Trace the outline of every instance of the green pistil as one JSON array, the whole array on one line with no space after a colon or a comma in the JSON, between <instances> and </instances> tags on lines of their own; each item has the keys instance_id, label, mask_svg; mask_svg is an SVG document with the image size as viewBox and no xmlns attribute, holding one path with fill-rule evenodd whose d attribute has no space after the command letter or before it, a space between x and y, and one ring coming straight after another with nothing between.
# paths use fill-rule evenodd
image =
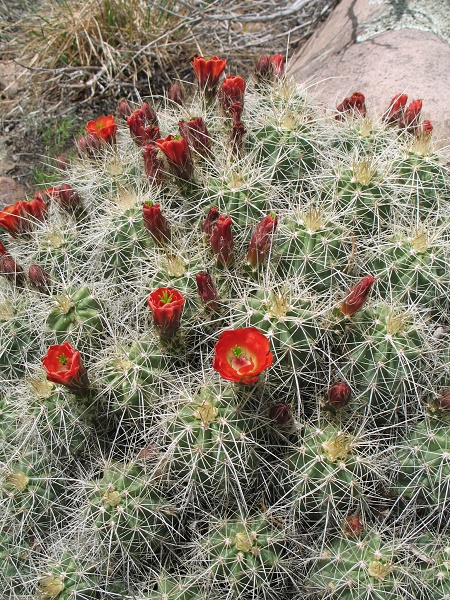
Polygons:
<instances>
[{"instance_id":1,"label":"green pistil","mask_svg":"<svg viewBox=\"0 0 450 600\"><path fill-rule=\"evenodd\" d=\"M152 207L153 206L153 202L152 201L149 201L145 202L145 205L149 207Z\"/></svg>"},{"instance_id":2,"label":"green pistil","mask_svg":"<svg viewBox=\"0 0 450 600\"><path fill-rule=\"evenodd\" d=\"M272 220L274 220L276 216L276 213L272 213L274 212L270 213L270 218L271 216Z\"/></svg>"},{"instance_id":3,"label":"green pistil","mask_svg":"<svg viewBox=\"0 0 450 600\"><path fill-rule=\"evenodd\" d=\"M164 291L159 297L161 304L167 304L171 302L172 302L173 294L168 292L169 291Z\"/></svg>"},{"instance_id":4,"label":"green pistil","mask_svg":"<svg viewBox=\"0 0 450 600\"><path fill-rule=\"evenodd\" d=\"M237 358L241 357L242 353L242 347L236 345L232 350L234 356Z\"/></svg>"},{"instance_id":5,"label":"green pistil","mask_svg":"<svg viewBox=\"0 0 450 600\"><path fill-rule=\"evenodd\" d=\"M62 354L56 358L62 365L65 365L68 361L70 359L63 354Z\"/></svg>"}]
</instances>

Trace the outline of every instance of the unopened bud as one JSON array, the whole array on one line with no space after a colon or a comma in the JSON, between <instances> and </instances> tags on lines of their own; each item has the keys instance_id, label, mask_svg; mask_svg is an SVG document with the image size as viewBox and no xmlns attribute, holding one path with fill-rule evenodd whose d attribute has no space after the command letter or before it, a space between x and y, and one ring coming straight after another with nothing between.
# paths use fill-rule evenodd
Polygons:
<instances>
[{"instance_id":1,"label":"unopened bud","mask_svg":"<svg viewBox=\"0 0 450 600\"><path fill-rule=\"evenodd\" d=\"M450 388L445 388L441 390L441 392L438 401L439 406L443 411L450 412Z\"/></svg>"},{"instance_id":2,"label":"unopened bud","mask_svg":"<svg viewBox=\"0 0 450 600\"><path fill-rule=\"evenodd\" d=\"M123 101L119 103L118 109L118 113L120 117L124 120L125 120L131 115L133 111L132 109L127 102Z\"/></svg>"},{"instance_id":3,"label":"unopened bud","mask_svg":"<svg viewBox=\"0 0 450 600\"><path fill-rule=\"evenodd\" d=\"M159 185L163 182L164 174L164 165L163 161L159 157L158 150L154 144L149 144L144 146L143 151L145 173L153 185Z\"/></svg>"},{"instance_id":4,"label":"unopened bud","mask_svg":"<svg viewBox=\"0 0 450 600\"><path fill-rule=\"evenodd\" d=\"M273 74L277 77L281 77L284 73L284 59L283 55L279 54L274 54L276 55L271 56L269 60L270 64L271 65Z\"/></svg>"},{"instance_id":5,"label":"unopened bud","mask_svg":"<svg viewBox=\"0 0 450 600\"><path fill-rule=\"evenodd\" d=\"M420 116L422 108L422 100L418 99L410 103L403 116L399 123L399 127L403 128L412 133L416 130L419 125Z\"/></svg>"},{"instance_id":6,"label":"unopened bud","mask_svg":"<svg viewBox=\"0 0 450 600\"><path fill-rule=\"evenodd\" d=\"M0 242L0 257L6 255L8 255L8 252L6 248L2 242Z\"/></svg>"},{"instance_id":7,"label":"unopened bud","mask_svg":"<svg viewBox=\"0 0 450 600\"><path fill-rule=\"evenodd\" d=\"M247 258L250 265L257 267L263 264L270 250L272 242L273 234L276 229L278 219L276 215L269 214L258 224L251 238L248 249Z\"/></svg>"},{"instance_id":8,"label":"unopened bud","mask_svg":"<svg viewBox=\"0 0 450 600\"><path fill-rule=\"evenodd\" d=\"M343 525L343 529L345 534L350 537L356 537L360 535L363 531L364 527L362 522L358 516L354 515L354 516L347 517Z\"/></svg>"},{"instance_id":9,"label":"unopened bud","mask_svg":"<svg viewBox=\"0 0 450 600\"><path fill-rule=\"evenodd\" d=\"M280 402L276 404L271 406L269 410L269 419L276 422L279 425L283 425L287 423L291 418L291 410L289 405Z\"/></svg>"},{"instance_id":10,"label":"unopened bud","mask_svg":"<svg viewBox=\"0 0 450 600\"><path fill-rule=\"evenodd\" d=\"M39 265L30 265L29 272L29 280L32 286L36 288L41 291L48 291L49 286L50 282L50 277L48 273Z\"/></svg>"},{"instance_id":11,"label":"unopened bud","mask_svg":"<svg viewBox=\"0 0 450 600\"><path fill-rule=\"evenodd\" d=\"M220 214L218 209L215 205L210 207L207 217L203 220L203 230L209 242L210 237L211 237L214 226L218 219Z\"/></svg>"},{"instance_id":12,"label":"unopened bud","mask_svg":"<svg viewBox=\"0 0 450 600\"><path fill-rule=\"evenodd\" d=\"M375 280L374 277L369 275L363 278L354 286L350 290L347 296L341 306L341 310L344 315L351 316L361 309L367 298L371 288Z\"/></svg>"},{"instance_id":13,"label":"unopened bud","mask_svg":"<svg viewBox=\"0 0 450 600\"><path fill-rule=\"evenodd\" d=\"M25 280L25 273L23 268L19 265L10 257L4 254L0 259L0 275L2 275L6 278L12 283L18 285L22 285Z\"/></svg>"},{"instance_id":14,"label":"unopened bud","mask_svg":"<svg viewBox=\"0 0 450 600\"><path fill-rule=\"evenodd\" d=\"M337 382L328 389L325 394L325 401L326 405L337 409L347 406L350 401L351 397L351 389L349 385L345 382Z\"/></svg>"},{"instance_id":15,"label":"unopened bud","mask_svg":"<svg viewBox=\"0 0 450 600\"><path fill-rule=\"evenodd\" d=\"M232 227L232 220L230 216L220 215L213 228L210 240L213 251L217 256L217 261L219 265L227 265L231 263L233 255L233 249L234 245L231 225Z\"/></svg>"},{"instance_id":16,"label":"unopened bud","mask_svg":"<svg viewBox=\"0 0 450 600\"><path fill-rule=\"evenodd\" d=\"M95 151L101 147L101 139L97 136L89 135L87 136L83 136L78 140L77 145L78 151L82 154L86 154L91 155L95 153Z\"/></svg>"},{"instance_id":17,"label":"unopened bud","mask_svg":"<svg viewBox=\"0 0 450 600\"><path fill-rule=\"evenodd\" d=\"M354 92L350 97L345 98L341 104L336 109L340 114L336 115L336 119L342 119L342 113L348 113L359 114L364 117L366 114L365 97L362 93L358 92Z\"/></svg>"},{"instance_id":18,"label":"unopened bud","mask_svg":"<svg viewBox=\"0 0 450 600\"><path fill-rule=\"evenodd\" d=\"M383 118L384 121L390 124L399 123L403 118L405 111L407 101L408 97L406 94L398 94L392 98L392 99L389 107Z\"/></svg>"},{"instance_id":19,"label":"unopened bud","mask_svg":"<svg viewBox=\"0 0 450 600\"><path fill-rule=\"evenodd\" d=\"M258 80L268 80L273 73L272 68L269 57L266 55L262 55L258 60L255 66L255 73Z\"/></svg>"},{"instance_id":20,"label":"unopened bud","mask_svg":"<svg viewBox=\"0 0 450 600\"><path fill-rule=\"evenodd\" d=\"M57 160L56 167L61 170L67 170L67 169L70 165L70 161L68 157L63 155L57 156Z\"/></svg>"},{"instance_id":21,"label":"unopened bud","mask_svg":"<svg viewBox=\"0 0 450 600\"><path fill-rule=\"evenodd\" d=\"M57 197L59 201L58 203L64 210L72 211L77 208L80 202L80 198L78 194L73 189L70 185L64 184L60 186Z\"/></svg>"},{"instance_id":22,"label":"unopened bud","mask_svg":"<svg viewBox=\"0 0 450 600\"><path fill-rule=\"evenodd\" d=\"M140 108L142 112L147 125L151 125L155 126L158 125L158 118L156 113L152 107L146 102L143 102Z\"/></svg>"},{"instance_id":23,"label":"unopened bud","mask_svg":"<svg viewBox=\"0 0 450 600\"><path fill-rule=\"evenodd\" d=\"M217 304L219 297L216 287L210 275L206 272L201 272L196 275L197 291L202 301L206 306L212 310L214 310L217 308Z\"/></svg>"},{"instance_id":24,"label":"unopened bud","mask_svg":"<svg viewBox=\"0 0 450 600\"><path fill-rule=\"evenodd\" d=\"M168 98L173 102L181 106L182 106L183 102L183 93L181 88L179 84L175 82L171 87L168 94Z\"/></svg>"},{"instance_id":25,"label":"unopened bud","mask_svg":"<svg viewBox=\"0 0 450 600\"><path fill-rule=\"evenodd\" d=\"M143 220L145 228L147 229L155 241L160 244L163 244L170 240L170 228L167 220L162 213L159 204L154 204L150 201L143 205Z\"/></svg>"}]
</instances>

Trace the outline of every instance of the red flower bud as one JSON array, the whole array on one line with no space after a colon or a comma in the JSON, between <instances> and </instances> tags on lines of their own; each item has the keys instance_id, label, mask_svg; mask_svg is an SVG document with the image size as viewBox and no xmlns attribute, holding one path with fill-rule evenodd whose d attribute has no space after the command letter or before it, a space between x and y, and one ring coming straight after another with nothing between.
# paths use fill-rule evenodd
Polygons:
<instances>
[{"instance_id":1,"label":"red flower bud","mask_svg":"<svg viewBox=\"0 0 450 600\"><path fill-rule=\"evenodd\" d=\"M219 218L219 211L217 207L211 205L207 216L203 222L203 230L208 240L209 241L213 231L214 226Z\"/></svg>"},{"instance_id":2,"label":"red flower bud","mask_svg":"<svg viewBox=\"0 0 450 600\"><path fill-rule=\"evenodd\" d=\"M169 100L181 106L183 105L183 94L182 89L178 83L176 83L171 86L168 95Z\"/></svg>"},{"instance_id":3,"label":"red flower bud","mask_svg":"<svg viewBox=\"0 0 450 600\"><path fill-rule=\"evenodd\" d=\"M95 120L92 120L87 123L85 128L88 134L94 137L96 137L105 142L114 142L117 130L117 126L113 115L106 116L102 116Z\"/></svg>"},{"instance_id":4,"label":"red flower bud","mask_svg":"<svg viewBox=\"0 0 450 600\"><path fill-rule=\"evenodd\" d=\"M416 131L414 132L416 136L420 136L424 138L430 139L433 131L433 127L432 123L428 120L425 120L421 125L417 127Z\"/></svg>"},{"instance_id":5,"label":"red flower bud","mask_svg":"<svg viewBox=\"0 0 450 600\"><path fill-rule=\"evenodd\" d=\"M197 291L202 301L206 306L212 310L215 310L217 307L217 301L219 300L219 296L217 290L211 277L207 272L201 272L196 275Z\"/></svg>"},{"instance_id":6,"label":"red flower bud","mask_svg":"<svg viewBox=\"0 0 450 600\"><path fill-rule=\"evenodd\" d=\"M375 280L373 276L365 276L354 286L350 290L347 296L341 305L341 311L344 315L351 316L361 309L367 298L371 288Z\"/></svg>"},{"instance_id":7,"label":"red flower bud","mask_svg":"<svg viewBox=\"0 0 450 600\"><path fill-rule=\"evenodd\" d=\"M77 143L77 148L80 154L94 155L96 150L98 150L101 146L102 140L97 136L90 135L86 136L80 137Z\"/></svg>"},{"instance_id":8,"label":"red flower bud","mask_svg":"<svg viewBox=\"0 0 450 600\"><path fill-rule=\"evenodd\" d=\"M157 327L161 336L166 339L171 338L175 335L180 326L181 316L182 310L185 300L179 291L171 288L159 288L151 293L148 298L148 304L153 314L154 325Z\"/></svg>"},{"instance_id":9,"label":"red flower bud","mask_svg":"<svg viewBox=\"0 0 450 600\"><path fill-rule=\"evenodd\" d=\"M132 114L133 110L132 109L126 101L121 101L118 107L118 113L121 118L126 121L128 117Z\"/></svg>"},{"instance_id":10,"label":"red flower bud","mask_svg":"<svg viewBox=\"0 0 450 600\"><path fill-rule=\"evenodd\" d=\"M278 219L276 215L269 214L258 224L252 236L248 247L247 260L253 267L257 267L263 264L270 250L272 242L273 234L276 229Z\"/></svg>"},{"instance_id":11,"label":"red flower bud","mask_svg":"<svg viewBox=\"0 0 450 600\"><path fill-rule=\"evenodd\" d=\"M258 60L255 66L255 73L258 80L261 81L269 79L273 74L273 68L270 61L269 57L266 55L262 55Z\"/></svg>"},{"instance_id":12,"label":"red flower bud","mask_svg":"<svg viewBox=\"0 0 450 600\"><path fill-rule=\"evenodd\" d=\"M246 86L245 80L239 76L227 76L223 81L219 95L219 100L224 112L227 112L231 105L237 103L243 105L244 99L244 94Z\"/></svg>"},{"instance_id":13,"label":"red flower bud","mask_svg":"<svg viewBox=\"0 0 450 600\"><path fill-rule=\"evenodd\" d=\"M233 146L233 150L238 154L239 154L242 148L243 138L246 132L245 128L243 123L238 123L234 122L232 129L232 132L230 138Z\"/></svg>"},{"instance_id":14,"label":"red flower bud","mask_svg":"<svg viewBox=\"0 0 450 600\"><path fill-rule=\"evenodd\" d=\"M348 517L344 523L343 528L345 534L350 537L356 537L360 535L363 531L364 527L362 522L357 515Z\"/></svg>"},{"instance_id":15,"label":"red flower bud","mask_svg":"<svg viewBox=\"0 0 450 600\"><path fill-rule=\"evenodd\" d=\"M64 344L50 346L45 357L41 360L46 371L48 380L54 383L63 385L76 392L81 392L85 390L89 384L86 371L82 363L80 353L67 342L62 343Z\"/></svg>"},{"instance_id":16,"label":"red flower bud","mask_svg":"<svg viewBox=\"0 0 450 600\"><path fill-rule=\"evenodd\" d=\"M0 256L0 274L7 278L12 284L19 285L23 285L25 278L25 273L22 267L15 262L13 258L7 255Z\"/></svg>"},{"instance_id":17,"label":"red flower bud","mask_svg":"<svg viewBox=\"0 0 450 600\"><path fill-rule=\"evenodd\" d=\"M70 165L70 161L68 157L63 155L58 155L57 160L56 167L61 170L66 170Z\"/></svg>"},{"instance_id":18,"label":"red flower bud","mask_svg":"<svg viewBox=\"0 0 450 600\"><path fill-rule=\"evenodd\" d=\"M149 144L144 146L143 151L144 165L146 176L150 179L153 184L158 185L162 183L164 175L164 165L163 161L159 158L158 154L158 150L154 144Z\"/></svg>"},{"instance_id":19,"label":"red flower bud","mask_svg":"<svg viewBox=\"0 0 450 600\"><path fill-rule=\"evenodd\" d=\"M217 256L217 262L221 265L227 265L231 263L233 255L233 246L234 246L231 228L232 221L230 216L220 215L213 228L210 241L213 251Z\"/></svg>"},{"instance_id":20,"label":"red flower bud","mask_svg":"<svg viewBox=\"0 0 450 600\"><path fill-rule=\"evenodd\" d=\"M170 169L175 176L183 180L188 180L191 178L193 171L193 165L188 142L182 137L178 139L170 135L163 139L157 139L155 142L156 146L166 155Z\"/></svg>"},{"instance_id":21,"label":"red flower bud","mask_svg":"<svg viewBox=\"0 0 450 600\"><path fill-rule=\"evenodd\" d=\"M351 389L349 385L345 382L337 382L331 386L325 393L325 401L326 405L337 409L347 406L350 401L351 397Z\"/></svg>"},{"instance_id":22,"label":"red flower bud","mask_svg":"<svg viewBox=\"0 0 450 600\"><path fill-rule=\"evenodd\" d=\"M275 421L277 425L283 425L289 422L291 418L291 410L289 405L280 402L276 404L271 406L269 410L269 419Z\"/></svg>"},{"instance_id":23,"label":"red flower bud","mask_svg":"<svg viewBox=\"0 0 450 600\"><path fill-rule=\"evenodd\" d=\"M207 154L211 146L211 138L204 122L202 118L198 117L187 122L185 121L179 121L179 127L180 135L189 142L190 146L197 152L203 156Z\"/></svg>"},{"instance_id":24,"label":"red flower bud","mask_svg":"<svg viewBox=\"0 0 450 600\"><path fill-rule=\"evenodd\" d=\"M338 113L348 113L359 114L364 117L366 115L365 98L363 94L359 92L355 92L349 97L344 99L343 101L337 108ZM342 119L341 115L337 115L335 119Z\"/></svg>"},{"instance_id":25,"label":"red flower bud","mask_svg":"<svg viewBox=\"0 0 450 600\"><path fill-rule=\"evenodd\" d=\"M0 257L5 255L9 255L9 254L6 248L2 242L0 242Z\"/></svg>"},{"instance_id":26,"label":"red flower bud","mask_svg":"<svg viewBox=\"0 0 450 600\"><path fill-rule=\"evenodd\" d=\"M220 77L226 66L226 59L219 59L216 55L208 59L207 58L196 56L191 63L197 77L200 90L204 92L206 97L210 99L215 97Z\"/></svg>"},{"instance_id":27,"label":"red flower bud","mask_svg":"<svg viewBox=\"0 0 450 600\"><path fill-rule=\"evenodd\" d=\"M445 388L443 389L442 389L439 397L438 400L439 407L443 410L447 412L450 412L450 388Z\"/></svg>"},{"instance_id":28,"label":"red flower bud","mask_svg":"<svg viewBox=\"0 0 450 600\"><path fill-rule=\"evenodd\" d=\"M161 212L159 204L154 204L150 201L143 205L143 220L145 228L147 229L155 241L160 244L166 243L170 238L170 230L168 222Z\"/></svg>"},{"instance_id":29,"label":"red flower bud","mask_svg":"<svg viewBox=\"0 0 450 600\"><path fill-rule=\"evenodd\" d=\"M41 266L37 265L31 265L29 269L29 280L31 285L35 287L41 291L47 291L50 283L50 276Z\"/></svg>"},{"instance_id":30,"label":"red flower bud","mask_svg":"<svg viewBox=\"0 0 450 600\"><path fill-rule=\"evenodd\" d=\"M243 109L243 105L239 103L233 103L228 109L228 111L233 120L233 125L239 126L242 125L241 121L241 117Z\"/></svg>"},{"instance_id":31,"label":"red flower bud","mask_svg":"<svg viewBox=\"0 0 450 600\"><path fill-rule=\"evenodd\" d=\"M410 103L404 114L402 119L399 122L399 127L407 130L412 133L416 130L419 125L420 116L422 108L422 100L418 99Z\"/></svg>"},{"instance_id":32,"label":"red flower bud","mask_svg":"<svg viewBox=\"0 0 450 600\"><path fill-rule=\"evenodd\" d=\"M59 188L58 195L58 204L64 209L68 211L72 211L77 208L80 202L80 198L78 194L73 189L70 185L64 184Z\"/></svg>"},{"instance_id":33,"label":"red flower bud","mask_svg":"<svg viewBox=\"0 0 450 600\"><path fill-rule=\"evenodd\" d=\"M153 115L156 120L156 114L147 103L143 103L148 108L143 111L142 107L133 112L127 119L127 124L129 127L131 135L136 143L139 145L144 145L159 138L160 138L160 131L154 120L149 121L149 118L153 119Z\"/></svg>"},{"instance_id":34,"label":"red flower bud","mask_svg":"<svg viewBox=\"0 0 450 600\"><path fill-rule=\"evenodd\" d=\"M271 56L269 60L270 64L271 65L273 74L277 77L281 77L284 73L284 59L283 55L279 54L274 54L276 55Z\"/></svg>"},{"instance_id":35,"label":"red flower bud","mask_svg":"<svg viewBox=\"0 0 450 600\"><path fill-rule=\"evenodd\" d=\"M155 126L158 125L158 118L156 113L154 110L147 102L143 102L140 108L144 117L146 124Z\"/></svg>"},{"instance_id":36,"label":"red flower bud","mask_svg":"<svg viewBox=\"0 0 450 600\"><path fill-rule=\"evenodd\" d=\"M392 98L389 108L386 112L383 118L384 121L390 124L397 123L403 118L408 97L406 94L398 94Z\"/></svg>"},{"instance_id":37,"label":"red flower bud","mask_svg":"<svg viewBox=\"0 0 450 600\"><path fill-rule=\"evenodd\" d=\"M214 351L213 368L226 380L248 384L256 383L261 372L270 367L273 361L273 356L270 351L268 339L257 329L253 327L240 329L223 331L215 346Z\"/></svg>"},{"instance_id":38,"label":"red flower bud","mask_svg":"<svg viewBox=\"0 0 450 600\"><path fill-rule=\"evenodd\" d=\"M47 206L40 192L37 192L32 200L24 203L24 211L30 216L39 221L43 221L47 213ZM57 193L57 188L50 188L50 190L46 190L42 193L44 194L49 192L53 195L50 197L55 197Z\"/></svg>"}]
</instances>

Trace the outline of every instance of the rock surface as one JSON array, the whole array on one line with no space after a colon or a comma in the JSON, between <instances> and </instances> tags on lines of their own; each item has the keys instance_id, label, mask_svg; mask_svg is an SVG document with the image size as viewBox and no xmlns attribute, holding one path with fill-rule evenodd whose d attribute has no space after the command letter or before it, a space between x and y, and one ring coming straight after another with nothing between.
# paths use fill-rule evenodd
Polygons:
<instances>
[{"instance_id":1,"label":"rock surface","mask_svg":"<svg viewBox=\"0 0 450 600\"><path fill-rule=\"evenodd\" d=\"M381 115L387 108L392 97L398 93L407 93L410 100L421 98L423 102L423 118L431 120L434 127L434 138L440 146L450 143L450 124L448 70L450 63L450 20L448 14L448 0L342 0L325 23L310 39L300 52L291 59L288 72L300 82L304 83L321 101L336 105L355 91L364 92L369 113Z\"/></svg>"},{"instance_id":2,"label":"rock surface","mask_svg":"<svg viewBox=\"0 0 450 600\"><path fill-rule=\"evenodd\" d=\"M0 210L7 206L11 205L18 201L25 199L25 191L22 185L13 179L9 177L4 176L0 176Z\"/></svg>"}]
</instances>

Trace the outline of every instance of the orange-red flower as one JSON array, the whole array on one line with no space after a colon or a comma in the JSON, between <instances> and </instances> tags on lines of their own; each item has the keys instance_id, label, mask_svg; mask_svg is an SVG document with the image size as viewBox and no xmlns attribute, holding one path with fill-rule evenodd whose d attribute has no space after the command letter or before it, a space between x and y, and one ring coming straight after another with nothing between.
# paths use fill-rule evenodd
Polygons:
<instances>
[{"instance_id":1,"label":"orange-red flower","mask_svg":"<svg viewBox=\"0 0 450 600\"><path fill-rule=\"evenodd\" d=\"M357 312L362 307L366 300L373 284L375 280L373 276L368 275L364 277L354 286L350 290L347 296L341 305L341 312L348 316L351 316Z\"/></svg>"},{"instance_id":2,"label":"orange-red flower","mask_svg":"<svg viewBox=\"0 0 450 600\"><path fill-rule=\"evenodd\" d=\"M385 114L383 118L384 121L390 124L397 123L403 119L404 114L408 97L406 94L398 94L393 97L391 101L388 109Z\"/></svg>"},{"instance_id":3,"label":"orange-red flower","mask_svg":"<svg viewBox=\"0 0 450 600\"><path fill-rule=\"evenodd\" d=\"M193 169L193 165L189 147L187 140L182 137L175 137L170 135L163 139L159 139L155 140L155 144L165 155L172 173L177 177L184 180L189 180L192 174Z\"/></svg>"},{"instance_id":4,"label":"orange-red flower","mask_svg":"<svg viewBox=\"0 0 450 600\"><path fill-rule=\"evenodd\" d=\"M207 58L196 56L191 63L197 77L199 86L202 91L204 91L206 96L211 99L215 96L220 77L226 66L226 59L220 59L216 56L209 58Z\"/></svg>"},{"instance_id":5,"label":"orange-red flower","mask_svg":"<svg viewBox=\"0 0 450 600\"><path fill-rule=\"evenodd\" d=\"M23 207L24 203L25 202L21 201L7 207L0 211L0 226L13 236L15 236L22 232L26 229L26 222L24 218L24 211Z\"/></svg>"},{"instance_id":6,"label":"orange-red flower","mask_svg":"<svg viewBox=\"0 0 450 600\"><path fill-rule=\"evenodd\" d=\"M86 371L82 363L80 353L67 342L62 343L64 344L50 346L45 357L41 360L46 371L47 379L52 382L63 385L75 391L79 391L86 388L89 382L88 381Z\"/></svg>"},{"instance_id":7,"label":"orange-red flower","mask_svg":"<svg viewBox=\"0 0 450 600\"><path fill-rule=\"evenodd\" d=\"M151 293L148 298L148 304L153 314L154 323L159 331L161 336L165 338L172 338L180 327L181 316L182 310L185 300L179 291L172 288L162 287Z\"/></svg>"},{"instance_id":8,"label":"orange-red flower","mask_svg":"<svg viewBox=\"0 0 450 600\"><path fill-rule=\"evenodd\" d=\"M226 380L248 384L255 384L260 373L270 367L273 361L273 356L269 348L269 341L259 330L253 327L224 331L220 336L218 341L215 346L214 351L213 368Z\"/></svg>"},{"instance_id":9,"label":"orange-red flower","mask_svg":"<svg viewBox=\"0 0 450 600\"><path fill-rule=\"evenodd\" d=\"M113 142L115 139L117 129L117 125L115 119L113 115L109 115L107 116L102 116L95 120L92 120L87 123L85 128L88 134L101 139L106 142Z\"/></svg>"}]
</instances>

